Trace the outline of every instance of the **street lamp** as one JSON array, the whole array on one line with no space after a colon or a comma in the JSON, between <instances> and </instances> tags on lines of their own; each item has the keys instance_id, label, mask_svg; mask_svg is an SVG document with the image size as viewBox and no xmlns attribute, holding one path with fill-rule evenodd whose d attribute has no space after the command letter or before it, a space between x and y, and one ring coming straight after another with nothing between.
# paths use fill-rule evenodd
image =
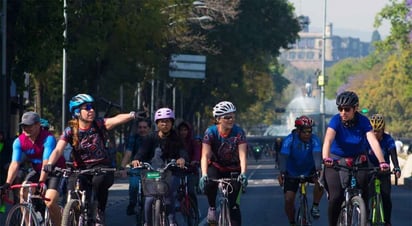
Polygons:
<instances>
[{"instance_id":1,"label":"street lamp","mask_svg":"<svg viewBox=\"0 0 412 226\"><path fill-rule=\"evenodd\" d=\"M64 22L65 28L63 34L64 39L63 44L63 48L62 77L62 131L64 130L66 121L66 50L67 32L67 4L66 0L64 0L63 3L63 10Z\"/></svg>"},{"instance_id":2,"label":"street lamp","mask_svg":"<svg viewBox=\"0 0 412 226\"><path fill-rule=\"evenodd\" d=\"M323 9L323 26L322 45L322 52L321 75L320 75L324 82L325 80L325 61L326 33L326 16L327 0L324 0ZM325 84L323 81L323 85L320 86L321 91L320 104L321 125L321 137L324 137L325 130L326 128L325 109Z\"/></svg>"}]
</instances>

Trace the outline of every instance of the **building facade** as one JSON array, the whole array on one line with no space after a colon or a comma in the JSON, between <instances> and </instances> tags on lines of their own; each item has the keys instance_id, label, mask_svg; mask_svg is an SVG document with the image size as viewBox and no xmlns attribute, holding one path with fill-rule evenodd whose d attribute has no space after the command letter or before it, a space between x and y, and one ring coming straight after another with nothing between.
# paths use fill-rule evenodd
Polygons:
<instances>
[{"instance_id":1,"label":"building facade","mask_svg":"<svg viewBox=\"0 0 412 226\"><path fill-rule=\"evenodd\" d=\"M300 16L299 19L301 22L302 30L299 34L300 38L293 44L291 44L287 50L283 50L280 56L280 60L288 62L293 66L299 69L317 69L321 68L322 60L323 32L309 32L309 18L304 16ZM359 38L347 37L342 37L333 35L333 26L331 22L325 26L325 66L327 67L331 66L340 60L351 57L354 58L367 56L369 53L370 43L366 42L362 42Z\"/></svg>"}]
</instances>

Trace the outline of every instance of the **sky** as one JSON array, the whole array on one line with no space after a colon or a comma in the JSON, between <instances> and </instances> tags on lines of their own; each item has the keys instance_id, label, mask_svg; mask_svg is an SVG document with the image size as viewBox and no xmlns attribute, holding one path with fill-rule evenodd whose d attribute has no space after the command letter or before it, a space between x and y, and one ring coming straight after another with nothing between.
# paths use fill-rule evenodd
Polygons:
<instances>
[{"instance_id":1,"label":"sky","mask_svg":"<svg viewBox=\"0 0 412 226\"><path fill-rule=\"evenodd\" d=\"M326 15L326 23L333 23L333 34L345 37L357 37L364 41L369 42L371 39L372 33L375 29L373 27L374 19L376 15L389 1L387 0L327 0ZM301 15L309 16L310 20L309 31L320 32L322 31L324 10L323 9L324 0L288 0L295 5L295 11L298 16ZM386 21L378 30L382 37L383 38L389 34L390 30L389 24Z\"/></svg>"}]
</instances>

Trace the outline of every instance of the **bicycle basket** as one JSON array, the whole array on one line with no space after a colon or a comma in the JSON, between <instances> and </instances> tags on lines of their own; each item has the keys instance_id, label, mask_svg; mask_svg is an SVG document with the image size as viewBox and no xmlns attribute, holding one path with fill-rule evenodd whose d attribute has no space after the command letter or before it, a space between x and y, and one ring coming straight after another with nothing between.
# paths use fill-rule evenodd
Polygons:
<instances>
[{"instance_id":1,"label":"bicycle basket","mask_svg":"<svg viewBox=\"0 0 412 226\"><path fill-rule=\"evenodd\" d=\"M142 180L143 194L147 196L164 195L168 193L170 182L171 184L171 172L169 171L164 172L152 171L147 171L142 173Z\"/></svg>"}]
</instances>

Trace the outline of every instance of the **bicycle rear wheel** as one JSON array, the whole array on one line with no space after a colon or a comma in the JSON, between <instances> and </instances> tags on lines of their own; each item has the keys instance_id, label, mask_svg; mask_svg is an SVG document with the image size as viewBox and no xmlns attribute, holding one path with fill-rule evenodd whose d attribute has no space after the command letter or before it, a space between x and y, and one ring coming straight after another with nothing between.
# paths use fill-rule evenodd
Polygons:
<instances>
[{"instance_id":1,"label":"bicycle rear wheel","mask_svg":"<svg viewBox=\"0 0 412 226\"><path fill-rule=\"evenodd\" d=\"M81 223L80 222L85 218L81 217L81 204L79 200L73 199L75 200L71 200L65 205L62 216L62 226L77 226ZM86 226L85 222L82 222L84 226L85 224Z\"/></svg>"},{"instance_id":2,"label":"bicycle rear wheel","mask_svg":"<svg viewBox=\"0 0 412 226\"><path fill-rule=\"evenodd\" d=\"M221 226L229 226L231 221L230 216L230 212L228 202L228 200L223 200L222 203L220 212L219 216L218 225Z\"/></svg>"},{"instance_id":3,"label":"bicycle rear wheel","mask_svg":"<svg viewBox=\"0 0 412 226\"><path fill-rule=\"evenodd\" d=\"M366 210L365 204L363 199L359 196L355 196L351 198L350 203L350 208L349 212L350 216L350 225L355 226L366 226L367 223Z\"/></svg>"},{"instance_id":4,"label":"bicycle rear wheel","mask_svg":"<svg viewBox=\"0 0 412 226\"><path fill-rule=\"evenodd\" d=\"M182 214L187 225L188 226L198 226L199 222L199 214L198 207L195 201L194 201L192 197L188 196L182 199L180 206L180 211Z\"/></svg>"},{"instance_id":5,"label":"bicycle rear wheel","mask_svg":"<svg viewBox=\"0 0 412 226\"><path fill-rule=\"evenodd\" d=\"M300 202L300 206L299 206L296 218L297 225L302 226L309 226L311 225L311 221L309 213L307 198L306 197L302 197Z\"/></svg>"},{"instance_id":6,"label":"bicycle rear wheel","mask_svg":"<svg viewBox=\"0 0 412 226\"><path fill-rule=\"evenodd\" d=\"M27 204L16 204L10 209L8 214L7 215L6 221L5 225L10 226L40 226L40 223L36 217L34 210L34 209L30 208Z\"/></svg>"},{"instance_id":7,"label":"bicycle rear wheel","mask_svg":"<svg viewBox=\"0 0 412 226\"><path fill-rule=\"evenodd\" d=\"M370 218L372 226L383 226L385 225L383 209L383 206L381 198L379 195L375 195L375 196L371 198L370 203Z\"/></svg>"}]
</instances>

